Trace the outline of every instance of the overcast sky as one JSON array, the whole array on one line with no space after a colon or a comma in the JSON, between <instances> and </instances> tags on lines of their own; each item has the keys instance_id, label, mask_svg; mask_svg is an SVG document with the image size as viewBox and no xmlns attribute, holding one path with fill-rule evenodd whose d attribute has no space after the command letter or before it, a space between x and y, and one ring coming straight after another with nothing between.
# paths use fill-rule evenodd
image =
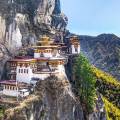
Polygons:
<instances>
[{"instance_id":1,"label":"overcast sky","mask_svg":"<svg viewBox=\"0 0 120 120\"><path fill-rule=\"evenodd\" d=\"M113 33L118 35L119 37L120 35L120 0L61 0L61 4L62 10L68 17L69 20L68 29L72 32L87 35L97 35L103 33Z\"/></svg>"}]
</instances>

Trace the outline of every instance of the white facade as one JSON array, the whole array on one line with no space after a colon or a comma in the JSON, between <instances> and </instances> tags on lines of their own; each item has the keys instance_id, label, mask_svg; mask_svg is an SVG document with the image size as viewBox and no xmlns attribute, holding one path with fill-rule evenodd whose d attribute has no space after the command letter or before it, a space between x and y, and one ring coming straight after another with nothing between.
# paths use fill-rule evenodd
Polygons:
<instances>
[{"instance_id":1,"label":"white facade","mask_svg":"<svg viewBox=\"0 0 120 120\"><path fill-rule=\"evenodd\" d=\"M60 73L64 73L65 71L65 69L64 65L58 65L58 70Z\"/></svg>"},{"instance_id":2,"label":"white facade","mask_svg":"<svg viewBox=\"0 0 120 120\"><path fill-rule=\"evenodd\" d=\"M6 89L4 87L3 91L3 95L15 97L17 97L19 94L18 90L14 90Z\"/></svg>"},{"instance_id":3,"label":"white facade","mask_svg":"<svg viewBox=\"0 0 120 120\"><path fill-rule=\"evenodd\" d=\"M52 53L43 53L44 57L48 58L46 57L52 57Z\"/></svg>"},{"instance_id":4,"label":"white facade","mask_svg":"<svg viewBox=\"0 0 120 120\"><path fill-rule=\"evenodd\" d=\"M55 70L55 72L59 72L60 73L65 72L65 70L64 65L59 65L56 67L52 67L54 66L50 65L50 69L53 70Z\"/></svg>"},{"instance_id":5,"label":"white facade","mask_svg":"<svg viewBox=\"0 0 120 120\"><path fill-rule=\"evenodd\" d=\"M71 45L71 50L72 54L79 54L80 52L80 46L79 44L77 48L76 49L74 45Z\"/></svg>"},{"instance_id":6,"label":"white facade","mask_svg":"<svg viewBox=\"0 0 120 120\"><path fill-rule=\"evenodd\" d=\"M34 58L47 57L45 58L52 57L52 53L34 53Z\"/></svg>"},{"instance_id":7,"label":"white facade","mask_svg":"<svg viewBox=\"0 0 120 120\"><path fill-rule=\"evenodd\" d=\"M27 90L29 89L21 89L23 90L19 90L19 96L21 97L25 97L29 95L31 93Z\"/></svg>"},{"instance_id":8,"label":"white facade","mask_svg":"<svg viewBox=\"0 0 120 120\"><path fill-rule=\"evenodd\" d=\"M38 78L42 80L44 80L51 75L49 74L51 73L46 73L42 74L44 73L40 73L38 74L33 74L34 79L35 78Z\"/></svg>"},{"instance_id":9,"label":"white facade","mask_svg":"<svg viewBox=\"0 0 120 120\"><path fill-rule=\"evenodd\" d=\"M25 97L29 95L30 94L28 90L26 89L19 90L16 86L16 89L12 90L14 89L6 89L4 85L4 88L2 92L3 95L15 97L21 96L19 97Z\"/></svg>"},{"instance_id":10,"label":"white facade","mask_svg":"<svg viewBox=\"0 0 120 120\"><path fill-rule=\"evenodd\" d=\"M33 73L31 67L30 69L30 65L29 67L25 67L21 66L23 67L17 66L17 72L16 79L18 82L22 82L27 83L29 84L31 80L32 76L33 78Z\"/></svg>"},{"instance_id":11,"label":"white facade","mask_svg":"<svg viewBox=\"0 0 120 120\"><path fill-rule=\"evenodd\" d=\"M34 58L39 58L40 57L40 53L35 53L34 51Z\"/></svg>"}]
</instances>

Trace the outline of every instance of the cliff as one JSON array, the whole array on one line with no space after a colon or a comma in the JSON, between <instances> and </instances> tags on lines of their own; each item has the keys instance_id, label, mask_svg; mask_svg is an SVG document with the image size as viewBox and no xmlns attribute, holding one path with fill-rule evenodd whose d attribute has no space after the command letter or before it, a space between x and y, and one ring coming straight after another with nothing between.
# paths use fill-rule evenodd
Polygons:
<instances>
[{"instance_id":1,"label":"cliff","mask_svg":"<svg viewBox=\"0 0 120 120\"><path fill-rule=\"evenodd\" d=\"M46 0L4 0L5 1L0 0L0 27L1 25L0 40L2 41L11 49L15 47L18 48L22 46L23 45L29 44L29 45L34 43L37 37L38 39L41 34L46 34L50 35L55 34L56 30L60 31L64 31L67 24L67 18L62 12L61 14L60 1L58 0L49 0L49 2ZM17 37L17 41L16 39Z\"/></svg>"},{"instance_id":2,"label":"cliff","mask_svg":"<svg viewBox=\"0 0 120 120\"><path fill-rule=\"evenodd\" d=\"M63 75L58 77L52 76L43 81L39 81L35 89L35 95L32 95L17 107L16 108L7 110L5 114L5 120L84 120L83 115L82 108L79 101L76 98L71 90L71 86L69 82L66 78L67 77Z\"/></svg>"}]
</instances>

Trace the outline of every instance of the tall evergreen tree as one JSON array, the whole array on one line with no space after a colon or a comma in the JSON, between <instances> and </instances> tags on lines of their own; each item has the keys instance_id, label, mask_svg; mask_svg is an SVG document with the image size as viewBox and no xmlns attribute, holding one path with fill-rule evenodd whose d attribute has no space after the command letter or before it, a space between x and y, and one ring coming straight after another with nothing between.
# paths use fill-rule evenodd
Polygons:
<instances>
[{"instance_id":1,"label":"tall evergreen tree","mask_svg":"<svg viewBox=\"0 0 120 120\"><path fill-rule=\"evenodd\" d=\"M78 58L76 60L74 68L75 82L75 88L76 86L78 96L79 96L82 103L83 104L84 104L88 113L92 112L92 111L94 107L94 104L95 94L96 96L95 91L96 91L95 88L95 83L96 81L94 76L92 70L91 66L88 60L81 54L80 54Z\"/></svg>"}]
</instances>

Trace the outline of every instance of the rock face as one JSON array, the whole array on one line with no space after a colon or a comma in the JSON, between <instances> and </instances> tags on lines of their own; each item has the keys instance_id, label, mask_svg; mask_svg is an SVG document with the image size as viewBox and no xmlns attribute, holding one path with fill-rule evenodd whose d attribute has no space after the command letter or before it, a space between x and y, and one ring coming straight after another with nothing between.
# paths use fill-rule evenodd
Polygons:
<instances>
[{"instance_id":1,"label":"rock face","mask_svg":"<svg viewBox=\"0 0 120 120\"><path fill-rule=\"evenodd\" d=\"M62 13L61 14L60 1L58 0L28 0L30 1L26 0L0 0L0 26L1 24L0 33L0 40L5 42L8 47L10 50L13 49L22 47L22 45L29 45L34 43L36 39L40 37L40 35L45 34L52 35L50 34L55 34L57 30L60 31L64 31L68 21L67 17Z\"/></svg>"},{"instance_id":2,"label":"rock face","mask_svg":"<svg viewBox=\"0 0 120 120\"><path fill-rule=\"evenodd\" d=\"M89 114L88 120L107 120L105 108L104 103L100 94L101 93L97 93L97 97L98 97L96 101L95 111L93 113Z\"/></svg>"},{"instance_id":3,"label":"rock face","mask_svg":"<svg viewBox=\"0 0 120 120\"><path fill-rule=\"evenodd\" d=\"M96 37L86 36L80 36L81 47L81 51L85 54L92 64L101 69L107 72L108 72L119 79L120 81L120 38L112 34L103 34Z\"/></svg>"},{"instance_id":4,"label":"rock face","mask_svg":"<svg viewBox=\"0 0 120 120\"><path fill-rule=\"evenodd\" d=\"M37 85L35 92L35 96L32 97L25 101L18 107L14 109L10 110L8 110L5 117L4 119L7 120L29 120L84 120L83 115L82 108L79 101L78 102L71 90L71 86L69 82L66 78L65 76L59 76L59 78L55 77L56 76L52 76L43 81L38 82ZM8 113L9 111L9 114L7 114Z\"/></svg>"},{"instance_id":5,"label":"rock face","mask_svg":"<svg viewBox=\"0 0 120 120\"><path fill-rule=\"evenodd\" d=\"M11 54L9 52L5 45L1 43L0 46L0 79L4 76L5 72L5 66L6 62L10 57Z\"/></svg>"}]
</instances>

